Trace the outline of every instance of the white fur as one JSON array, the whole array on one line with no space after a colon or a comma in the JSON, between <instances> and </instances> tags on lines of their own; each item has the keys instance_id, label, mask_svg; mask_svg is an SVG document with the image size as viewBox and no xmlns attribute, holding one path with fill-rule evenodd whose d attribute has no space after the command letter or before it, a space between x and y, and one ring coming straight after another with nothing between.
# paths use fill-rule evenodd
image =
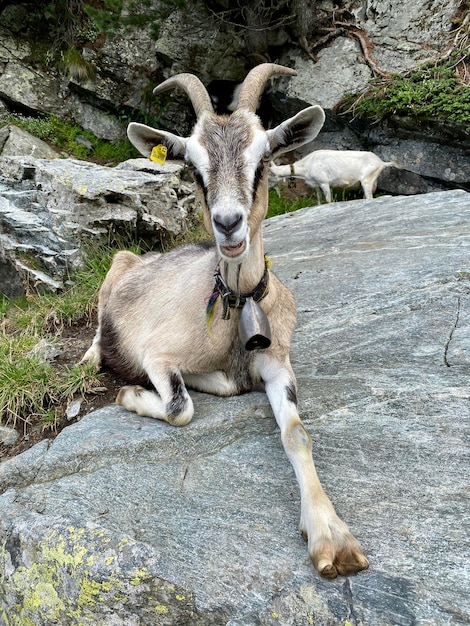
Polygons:
<instances>
[{"instance_id":1,"label":"white fur","mask_svg":"<svg viewBox=\"0 0 470 626\"><path fill-rule=\"evenodd\" d=\"M344 190L362 187L366 199L372 199L377 185L377 180L382 170L389 166L400 167L393 161L384 163L378 156L371 152L363 151L318 150L293 163L294 174L290 165L278 165L272 164L270 168L270 185L279 193L278 181L292 176L304 180L307 185L317 190L321 189L327 202L331 202L331 188Z\"/></svg>"}]
</instances>

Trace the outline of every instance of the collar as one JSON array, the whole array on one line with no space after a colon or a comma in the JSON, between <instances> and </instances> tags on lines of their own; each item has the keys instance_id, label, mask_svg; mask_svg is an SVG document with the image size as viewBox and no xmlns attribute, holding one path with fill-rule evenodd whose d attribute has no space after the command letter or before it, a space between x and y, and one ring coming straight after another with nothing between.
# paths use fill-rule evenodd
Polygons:
<instances>
[{"instance_id":1,"label":"collar","mask_svg":"<svg viewBox=\"0 0 470 626\"><path fill-rule=\"evenodd\" d=\"M219 264L214 273L214 292L210 297L207 305L206 316L208 319L212 318L213 308L218 297L221 296L223 309L221 318L226 320L230 319L230 308L242 308L246 301L251 297L256 303L263 299L269 292L269 267L270 263L268 257L265 255L265 271L260 281L253 291L247 292L235 292L230 289L225 282L221 274Z\"/></svg>"}]
</instances>

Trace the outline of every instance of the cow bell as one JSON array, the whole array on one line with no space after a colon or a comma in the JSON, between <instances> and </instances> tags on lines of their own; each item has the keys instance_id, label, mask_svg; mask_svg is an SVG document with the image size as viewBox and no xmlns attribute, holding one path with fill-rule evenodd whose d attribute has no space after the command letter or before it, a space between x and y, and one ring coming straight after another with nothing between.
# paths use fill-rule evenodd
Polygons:
<instances>
[{"instance_id":1,"label":"cow bell","mask_svg":"<svg viewBox=\"0 0 470 626\"><path fill-rule=\"evenodd\" d=\"M271 344L271 332L268 319L264 311L252 298L248 298L243 306L240 317L238 328L240 338L247 351L258 349L267 349Z\"/></svg>"}]
</instances>

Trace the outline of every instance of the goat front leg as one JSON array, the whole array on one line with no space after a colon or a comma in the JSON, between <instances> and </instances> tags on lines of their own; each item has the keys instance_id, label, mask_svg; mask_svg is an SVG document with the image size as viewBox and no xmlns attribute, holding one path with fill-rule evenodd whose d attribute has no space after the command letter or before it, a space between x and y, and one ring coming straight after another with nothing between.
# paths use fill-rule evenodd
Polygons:
<instances>
[{"instance_id":1,"label":"goat front leg","mask_svg":"<svg viewBox=\"0 0 470 626\"><path fill-rule=\"evenodd\" d=\"M156 391L150 390L137 385L126 386L121 388L116 399L116 403L121 405L128 410L135 412L140 415L163 420L178 426L186 425L192 419L194 411L193 404L185 386L181 373L176 367L157 361L153 361L145 368L148 376Z\"/></svg>"},{"instance_id":2,"label":"goat front leg","mask_svg":"<svg viewBox=\"0 0 470 626\"><path fill-rule=\"evenodd\" d=\"M301 501L300 532L308 542L308 553L315 567L321 575L327 578L335 578L338 574L343 575L354 573L367 568L368 562L362 551L358 542L350 532L346 524L338 517L332 504L322 488L313 462L311 437L303 425L297 411L296 388L295 378L289 362L282 364L266 355L259 356L259 370L265 384L266 393L281 431L282 442L287 455L294 469L300 489Z\"/></svg>"}]
</instances>

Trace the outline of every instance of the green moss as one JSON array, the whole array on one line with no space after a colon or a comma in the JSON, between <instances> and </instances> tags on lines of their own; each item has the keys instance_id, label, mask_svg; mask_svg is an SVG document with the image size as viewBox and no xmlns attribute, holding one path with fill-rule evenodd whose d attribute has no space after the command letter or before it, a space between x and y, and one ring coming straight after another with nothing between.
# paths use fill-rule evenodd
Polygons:
<instances>
[{"instance_id":1,"label":"green moss","mask_svg":"<svg viewBox=\"0 0 470 626\"><path fill-rule=\"evenodd\" d=\"M56 117L52 115L42 118L35 118L16 115L9 115L2 119L2 125L13 124L25 130L31 134L47 142L56 148L79 159L105 161L111 164L120 162L138 156L138 152L127 139L123 138L112 142L97 138L92 132L84 129L78 125Z\"/></svg>"},{"instance_id":2,"label":"green moss","mask_svg":"<svg viewBox=\"0 0 470 626\"><path fill-rule=\"evenodd\" d=\"M469 58L467 52L456 50L444 61L424 65L420 68L403 74L397 74L388 79L377 79L371 82L365 93L348 96L340 107L341 112L352 112L355 117L364 118L376 122L392 115L406 116L418 121L441 121L458 123L470 129L470 89L460 76L459 67L464 67L468 71Z\"/></svg>"}]
</instances>

